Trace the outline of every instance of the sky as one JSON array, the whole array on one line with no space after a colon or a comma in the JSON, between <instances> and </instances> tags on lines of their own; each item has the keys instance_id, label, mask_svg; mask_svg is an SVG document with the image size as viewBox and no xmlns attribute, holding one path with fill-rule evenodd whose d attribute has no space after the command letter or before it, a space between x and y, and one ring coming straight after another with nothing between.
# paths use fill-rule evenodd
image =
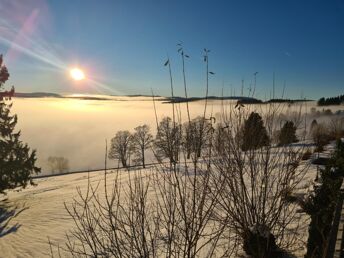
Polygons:
<instances>
[{"instance_id":1,"label":"sky","mask_svg":"<svg viewBox=\"0 0 344 258\"><path fill-rule=\"evenodd\" d=\"M206 67L203 61L203 48L209 49L209 70L215 73L209 77L210 95L237 95L241 95L241 86L244 81L244 96L254 84L254 73L258 72L256 79L256 97L263 99L272 97L273 74L275 74L275 97L298 98L303 97L313 99L343 94L344 84L344 0L250 0L194 0L156 1L110 0L0 0L0 49L11 76L7 84L7 89L13 84L18 92L50 92L66 94L77 93L106 94L151 94L151 89L158 95L170 95L170 82L168 68L163 65L168 57L171 64L175 95L183 96L182 63L177 44L182 43L184 51L191 57L185 61L186 78L189 96L201 96L205 95L206 79ZM73 81L69 75L69 70L74 67L78 67L86 73L86 79L81 81Z\"/></svg>"}]
</instances>

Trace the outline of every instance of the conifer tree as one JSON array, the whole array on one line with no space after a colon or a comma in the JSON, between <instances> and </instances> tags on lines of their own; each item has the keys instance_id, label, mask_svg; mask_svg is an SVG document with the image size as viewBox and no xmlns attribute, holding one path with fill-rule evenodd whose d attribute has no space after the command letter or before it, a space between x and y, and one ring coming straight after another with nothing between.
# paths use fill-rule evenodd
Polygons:
<instances>
[{"instance_id":1,"label":"conifer tree","mask_svg":"<svg viewBox=\"0 0 344 258\"><path fill-rule=\"evenodd\" d=\"M32 175L40 172L40 168L36 167L36 154L35 150L31 151L28 145L24 143L20 140L20 131L15 132L15 127L17 123L17 116L10 113L12 104L7 104L4 100L0 100L0 193L4 194L6 189L13 189L17 187L26 187L28 183L32 184ZM2 56L0 54L0 91L3 87L4 83L8 80L9 76L8 70L3 64Z\"/></svg>"},{"instance_id":2,"label":"conifer tree","mask_svg":"<svg viewBox=\"0 0 344 258\"><path fill-rule=\"evenodd\" d=\"M263 122L262 118L258 113L252 112L244 124L242 136L242 145L241 147L243 151L245 151L257 149L270 144L270 140Z\"/></svg>"},{"instance_id":3,"label":"conifer tree","mask_svg":"<svg viewBox=\"0 0 344 258\"><path fill-rule=\"evenodd\" d=\"M299 141L298 140L296 136L296 127L292 121L286 121L282 128L280 133L279 136L279 145L286 145L295 142Z\"/></svg>"}]
</instances>

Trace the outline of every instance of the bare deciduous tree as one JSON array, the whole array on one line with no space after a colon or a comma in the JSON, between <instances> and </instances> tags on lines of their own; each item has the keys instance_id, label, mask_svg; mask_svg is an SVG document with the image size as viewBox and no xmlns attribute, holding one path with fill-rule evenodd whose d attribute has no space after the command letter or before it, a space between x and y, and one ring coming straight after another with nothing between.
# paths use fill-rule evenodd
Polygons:
<instances>
[{"instance_id":1,"label":"bare deciduous tree","mask_svg":"<svg viewBox=\"0 0 344 258\"><path fill-rule=\"evenodd\" d=\"M122 165L125 169L128 165L128 161L130 161L130 157L133 152L132 136L130 132L128 131L118 131L115 136L115 137L111 139L111 144L108 158L112 159L116 159L120 161Z\"/></svg>"},{"instance_id":2,"label":"bare deciduous tree","mask_svg":"<svg viewBox=\"0 0 344 258\"><path fill-rule=\"evenodd\" d=\"M58 173L63 173L68 171L69 169L69 162L67 158L63 157L50 156L47 160L48 164L48 165L50 169L53 174L57 172Z\"/></svg>"},{"instance_id":3,"label":"bare deciduous tree","mask_svg":"<svg viewBox=\"0 0 344 258\"><path fill-rule=\"evenodd\" d=\"M143 168L145 168L145 152L150 146L153 141L153 137L151 133L150 134L150 129L148 125L144 124L146 125L139 126L134 129L136 131L133 135L133 140L134 144L135 152L141 161Z\"/></svg>"},{"instance_id":4,"label":"bare deciduous tree","mask_svg":"<svg viewBox=\"0 0 344 258\"><path fill-rule=\"evenodd\" d=\"M323 123L318 123L313 127L311 132L312 136L312 138L317 148L317 151L322 151L325 144L326 145L328 143L329 139L329 131L327 126Z\"/></svg>"},{"instance_id":5,"label":"bare deciduous tree","mask_svg":"<svg viewBox=\"0 0 344 258\"><path fill-rule=\"evenodd\" d=\"M209 121L210 120L206 120L202 117L197 117L188 122L183 123L183 146L187 155L187 159L193 158L191 159L195 161L200 158L202 153L210 140L211 125Z\"/></svg>"},{"instance_id":6,"label":"bare deciduous tree","mask_svg":"<svg viewBox=\"0 0 344 258\"><path fill-rule=\"evenodd\" d=\"M158 128L157 134L154 143L155 153L158 159L165 158L169 160L170 164L175 164L179 159L179 154L181 142L181 132L180 125L175 122L174 123L170 117L164 117L160 122Z\"/></svg>"}]
</instances>

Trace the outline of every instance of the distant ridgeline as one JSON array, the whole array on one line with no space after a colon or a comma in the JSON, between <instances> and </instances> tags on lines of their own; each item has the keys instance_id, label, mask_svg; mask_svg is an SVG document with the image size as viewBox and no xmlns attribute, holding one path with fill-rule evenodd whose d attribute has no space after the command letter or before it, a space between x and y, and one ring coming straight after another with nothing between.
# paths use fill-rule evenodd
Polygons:
<instances>
[{"instance_id":1,"label":"distant ridgeline","mask_svg":"<svg viewBox=\"0 0 344 258\"><path fill-rule=\"evenodd\" d=\"M14 95L14 97L23 98L37 98L50 97L61 98L62 96L58 94L53 93L39 92L27 93L23 93L15 92Z\"/></svg>"},{"instance_id":2,"label":"distant ridgeline","mask_svg":"<svg viewBox=\"0 0 344 258\"><path fill-rule=\"evenodd\" d=\"M236 100L240 104L256 104L277 103L291 103L308 101L312 101L313 100L305 99L272 99L265 101L251 97L230 96L219 97L217 96L210 96L209 95L208 100ZM187 98L183 97L179 97L175 96L177 97L167 97L166 100L168 100L164 103L179 103L197 101L201 100L205 100L205 97L193 97Z\"/></svg>"},{"instance_id":3,"label":"distant ridgeline","mask_svg":"<svg viewBox=\"0 0 344 258\"><path fill-rule=\"evenodd\" d=\"M261 100L249 97L228 96L221 97L215 96L210 96L208 97L207 98L209 100L238 100L240 103L245 104L253 104L264 103ZM167 97L165 103L177 103L190 102L204 100L206 99L205 97L192 97L188 98L175 96L176 97Z\"/></svg>"},{"instance_id":4,"label":"distant ridgeline","mask_svg":"<svg viewBox=\"0 0 344 258\"><path fill-rule=\"evenodd\" d=\"M325 98L323 97L319 99L317 103L319 106L336 105L340 105L344 103L344 95L340 95L335 97Z\"/></svg>"},{"instance_id":5,"label":"distant ridgeline","mask_svg":"<svg viewBox=\"0 0 344 258\"><path fill-rule=\"evenodd\" d=\"M267 101L264 102L267 103L290 103L299 102L312 101L314 100L308 99L271 99Z\"/></svg>"}]
</instances>

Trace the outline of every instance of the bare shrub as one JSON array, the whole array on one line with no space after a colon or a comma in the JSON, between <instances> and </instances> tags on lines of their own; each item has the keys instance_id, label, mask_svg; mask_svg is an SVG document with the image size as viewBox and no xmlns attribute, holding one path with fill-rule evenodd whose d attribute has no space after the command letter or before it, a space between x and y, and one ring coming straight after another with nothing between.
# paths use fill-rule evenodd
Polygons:
<instances>
[{"instance_id":1,"label":"bare shrub","mask_svg":"<svg viewBox=\"0 0 344 258\"><path fill-rule=\"evenodd\" d=\"M298 191L307 168L299 166L304 151L302 147L294 147L286 145L278 147L265 144L260 148L245 148L246 152L242 150L241 132L250 110L238 110L231 108L223 118L222 124L227 126L218 126L215 134L222 140L214 142L222 144L215 148L216 152L211 173L214 192L218 194L217 210L216 217L238 237L245 252L255 257L278 257L286 250L291 252L303 245L298 236L300 223L296 204L288 202L288 196ZM276 126L276 110L273 106L264 114L267 136L271 138ZM252 134L252 137L256 136L259 140L260 135Z\"/></svg>"},{"instance_id":2,"label":"bare shrub","mask_svg":"<svg viewBox=\"0 0 344 258\"><path fill-rule=\"evenodd\" d=\"M220 241L224 226L212 218L217 198L210 198L211 192L209 181L209 172L201 175L187 175L169 166L159 166L153 170L132 172L116 171L110 174L105 172L104 181L93 185L89 179L86 192L78 191L78 197L69 205L65 205L70 217L74 220L75 227L67 234L68 240L65 247L57 247L60 253L69 253L76 257L173 257L211 257L215 252L225 257L230 253L229 245ZM54 253L54 246L51 242L52 253Z\"/></svg>"}]
</instances>

